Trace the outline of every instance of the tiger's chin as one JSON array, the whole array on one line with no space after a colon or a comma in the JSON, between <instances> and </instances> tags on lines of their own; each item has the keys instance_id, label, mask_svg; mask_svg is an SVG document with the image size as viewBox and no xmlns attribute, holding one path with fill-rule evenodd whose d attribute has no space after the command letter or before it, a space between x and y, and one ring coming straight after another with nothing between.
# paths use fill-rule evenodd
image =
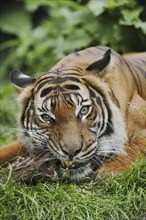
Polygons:
<instances>
[{"instance_id":1,"label":"tiger's chin","mask_svg":"<svg viewBox=\"0 0 146 220\"><path fill-rule=\"evenodd\" d=\"M84 178L88 176L92 173L92 170L90 166L90 163L86 163L88 164L80 164L80 166L76 165L78 166L75 165L75 167L62 167L62 166L61 164L59 168L60 174L63 178L69 179L71 181L79 181Z\"/></svg>"},{"instance_id":2,"label":"tiger's chin","mask_svg":"<svg viewBox=\"0 0 146 220\"><path fill-rule=\"evenodd\" d=\"M69 165L65 166L66 161L58 161L59 174L60 176L74 182L82 180L86 177L90 177L90 176L94 171L94 170L90 161L88 163L87 161L82 163L76 163Z\"/></svg>"}]
</instances>

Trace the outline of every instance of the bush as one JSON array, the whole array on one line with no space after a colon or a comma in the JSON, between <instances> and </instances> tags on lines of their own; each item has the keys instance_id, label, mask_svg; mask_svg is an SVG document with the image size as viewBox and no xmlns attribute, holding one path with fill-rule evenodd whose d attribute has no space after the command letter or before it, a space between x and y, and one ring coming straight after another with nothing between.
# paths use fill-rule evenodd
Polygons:
<instances>
[{"instance_id":1,"label":"bush","mask_svg":"<svg viewBox=\"0 0 146 220\"><path fill-rule=\"evenodd\" d=\"M33 75L33 74L46 71L65 55L77 50L91 46L98 45L107 45L120 52L137 51L143 51L145 48L145 37L146 31L145 27L146 13L146 2L143 0L124 0L120 1L116 0L103 1L99 0L94 1L72 0L68 1L58 0L54 1L46 0L41 1L37 0L32 1L28 0L17 1L15 0L9 0L1 2L1 23L0 27L1 33L1 75L6 79L10 70L15 68L22 70L28 74Z\"/></svg>"}]
</instances>

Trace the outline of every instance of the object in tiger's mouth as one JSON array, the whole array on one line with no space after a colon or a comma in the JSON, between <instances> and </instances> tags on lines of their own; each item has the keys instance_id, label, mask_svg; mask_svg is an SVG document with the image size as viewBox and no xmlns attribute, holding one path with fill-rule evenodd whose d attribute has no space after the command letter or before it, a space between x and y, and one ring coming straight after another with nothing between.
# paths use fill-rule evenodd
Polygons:
<instances>
[{"instance_id":1,"label":"object in tiger's mouth","mask_svg":"<svg viewBox=\"0 0 146 220\"><path fill-rule=\"evenodd\" d=\"M63 180L70 180L74 182L74 179L71 178L71 175L78 169L82 169L83 163L74 163L71 161L59 160L53 156L49 153L41 153L41 154L34 156L29 156L25 158L23 157L19 158L12 164L13 166L13 172L15 179L16 179L25 183L29 185L37 183L39 181L43 182L49 180L54 181L59 179L60 178ZM97 171L96 174L96 178L93 171L92 173L93 174L89 176L93 179L97 178Z\"/></svg>"},{"instance_id":2,"label":"object in tiger's mouth","mask_svg":"<svg viewBox=\"0 0 146 220\"><path fill-rule=\"evenodd\" d=\"M58 176L56 164L57 160L49 153L44 153L46 154L40 154L36 156L30 157L30 156L25 158L17 159L14 165L14 175L18 181L22 181L28 184L35 183L41 180L44 181L50 178L54 179L59 177Z\"/></svg>"}]
</instances>

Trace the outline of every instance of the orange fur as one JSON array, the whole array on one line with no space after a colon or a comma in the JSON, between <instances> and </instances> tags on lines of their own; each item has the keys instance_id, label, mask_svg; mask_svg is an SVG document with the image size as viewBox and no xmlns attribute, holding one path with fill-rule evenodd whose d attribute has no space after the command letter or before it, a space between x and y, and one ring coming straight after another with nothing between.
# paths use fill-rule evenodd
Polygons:
<instances>
[{"instance_id":1,"label":"orange fur","mask_svg":"<svg viewBox=\"0 0 146 220\"><path fill-rule=\"evenodd\" d=\"M24 155L26 152L26 150L18 140L10 144L0 147L0 164L2 164L7 161L15 157L20 155Z\"/></svg>"},{"instance_id":2,"label":"orange fur","mask_svg":"<svg viewBox=\"0 0 146 220\"><path fill-rule=\"evenodd\" d=\"M115 173L117 174L122 173L130 168L130 167L135 161L135 160L141 156L144 156L146 159L146 140L136 140L131 143L127 144L125 147L125 154L123 155L118 155L113 158L114 159L110 161L106 161L103 166L103 167L99 169L98 173L101 175L109 174L114 172Z\"/></svg>"}]
</instances>

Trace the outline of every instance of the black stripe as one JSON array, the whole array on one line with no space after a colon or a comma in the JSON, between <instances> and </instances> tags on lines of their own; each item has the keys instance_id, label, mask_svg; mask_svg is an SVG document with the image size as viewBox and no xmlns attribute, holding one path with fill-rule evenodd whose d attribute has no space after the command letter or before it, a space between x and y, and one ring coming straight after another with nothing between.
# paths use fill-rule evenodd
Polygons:
<instances>
[{"instance_id":1,"label":"black stripe","mask_svg":"<svg viewBox=\"0 0 146 220\"><path fill-rule=\"evenodd\" d=\"M45 111L40 108L37 108L40 112L44 112Z\"/></svg>"},{"instance_id":2,"label":"black stripe","mask_svg":"<svg viewBox=\"0 0 146 220\"><path fill-rule=\"evenodd\" d=\"M140 91L140 94L142 94L142 86L139 74L136 72L135 71L137 78L138 82Z\"/></svg>"},{"instance_id":3,"label":"black stripe","mask_svg":"<svg viewBox=\"0 0 146 220\"><path fill-rule=\"evenodd\" d=\"M42 105L42 109L46 112L50 111L49 110L47 104L47 102L46 102L49 98L48 97L44 99Z\"/></svg>"},{"instance_id":4,"label":"black stripe","mask_svg":"<svg viewBox=\"0 0 146 220\"><path fill-rule=\"evenodd\" d=\"M102 104L102 102L99 96L98 98L97 96L96 101L99 106L100 106L102 113L102 120L103 118L102 125L100 131L102 131L105 125L104 120L105 122L105 115L104 110ZM101 124L101 121L100 122Z\"/></svg>"},{"instance_id":5,"label":"black stripe","mask_svg":"<svg viewBox=\"0 0 146 220\"><path fill-rule=\"evenodd\" d=\"M58 153L54 148L54 144L53 146L52 141L51 143L49 139L48 144L52 151L54 151L57 155Z\"/></svg>"},{"instance_id":6,"label":"black stripe","mask_svg":"<svg viewBox=\"0 0 146 220\"><path fill-rule=\"evenodd\" d=\"M77 70L75 69L77 72L80 72L78 73L75 73L71 72L67 73L63 73L63 76L79 76L80 78L81 74L79 74L83 72L79 71L81 70ZM54 79L54 76L48 76L41 79L38 79L38 81L35 85L35 87L43 81L51 79ZM53 72L47 72L47 73L42 75L41 77L48 74L48 75L52 73ZM73 70L74 70L74 69L70 69Z\"/></svg>"},{"instance_id":7,"label":"black stripe","mask_svg":"<svg viewBox=\"0 0 146 220\"><path fill-rule=\"evenodd\" d=\"M63 76L72 76L70 77L74 76L78 76L76 77L80 76L79 77L83 76L79 73L72 73L68 72L70 73L64 73Z\"/></svg>"},{"instance_id":8,"label":"black stripe","mask_svg":"<svg viewBox=\"0 0 146 220\"><path fill-rule=\"evenodd\" d=\"M111 90L111 94L109 94L113 97L111 97L113 102L114 102L119 109L120 109L120 104L114 93L112 89Z\"/></svg>"},{"instance_id":9,"label":"black stripe","mask_svg":"<svg viewBox=\"0 0 146 220\"><path fill-rule=\"evenodd\" d=\"M90 97L95 98L96 96L95 92L89 87L88 88L90 95Z\"/></svg>"},{"instance_id":10,"label":"black stripe","mask_svg":"<svg viewBox=\"0 0 146 220\"><path fill-rule=\"evenodd\" d=\"M138 71L137 75L139 73L143 75L146 80L146 71L139 66L137 65L134 66L138 69ZM145 64L146 66L146 63ZM146 67L145 66L145 68L146 68Z\"/></svg>"},{"instance_id":11,"label":"black stripe","mask_svg":"<svg viewBox=\"0 0 146 220\"><path fill-rule=\"evenodd\" d=\"M38 79L38 81L35 85L35 87L43 81L46 80L54 78L52 76L48 76L41 79ZM47 72L46 74L48 74ZM43 76L43 75L42 74L42 76Z\"/></svg>"},{"instance_id":12,"label":"black stripe","mask_svg":"<svg viewBox=\"0 0 146 220\"><path fill-rule=\"evenodd\" d=\"M92 143L92 144L86 146L86 148L85 151L83 151L84 154L81 157L84 157L88 155L91 154L92 151L95 151L95 147L90 149L87 153L86 150L89 149L91 145L95 143ZM85 153L84 152L85 152Z\"/></svg>"},{"instance_id":13,"label":"black stripe","mask_svg":"<svg viewBox=\"0 0 146 220\"><path fill-rule=\"evenodd\" d=\"M34 87L31 92L31 96L32 94L31 98L30 102L31 100L30 104L30 107L28 107L32 110L34 110Z\"/></svg>"},{"instance_id":14,"label":"black stripe","mask_svg":"<svg viewBox=\"0 0 146 220\"><path fill-rule=\"evenodd\" d=\"M80 90L79 86L75 85L71 84L73 85L70 84L69 85L65 85L63 88L67 89L76 90Z\"/></svg>"},{"instance_id":15,"label":"black stripe","mask_svg":"<svg viewBox=\"0 0 146 220\"><path fill-rule=\"evenodd\" d=\"M96 134L98 132L96 131L91 130L91 126L89 129L91 133Z\"/></svg>"},{"instance_id":16,"label":"black stripe","mask_svg":"<svg viewBox=\"0 0 146 220\"><path fill-rule=\"evenodd\" d=\"M49 87L43 90L42 91L40 95L40 97L43 97L50 93L53 89L53 87Z\"/></svg>"},{"instance_id":17,"label":"black stripe","mask_svg":"<svg viewBox=\"0 0 146 220\"><path fill-rule=\"evenodd\" d=\"M106 108L108 112L108 121L106 129L104 133L104 135L108 135L108 136L114 132L113 129L112 117L112 113L110 108L109 107L108 103L106 103Z\"/></svg>"},{"instance_id":18,"label":"black stripe","mask_svg":"<svg viewBox=\"0 0 146 220\"><path fill-rule=\"evenodd\" d=\"M34 94L33 93L34 89L32 89L31 92L31 97L26 98L23 103L24 109L23 107L21 118L20 118L22 126L24 127L24 125L25 115L30 102L31 101L30 107L32 110L34 98Z\"/></svg>"},{"instance_id":19,"label":"black stripe","mask_svg":"<svg viewBox=\"0 0 146 220\"><path fill-rule=\"evenodd\" d=\"M110 48L99 46L95 46L94 48L98 50L104 51L104 52L108 49Z\"/></svg>"},{"instance_id":20,"label":"black stripe","mask_svg":"<svg viewBox=\"0 0 146 220\"><path fill-rule=\"evenodd\" d=\"M33 119L35 112L34 108L32 111L30 108L31 113L31 117L32 115L30 122L30 129L33 130Z\"/></svg>"},{"instance_id":21,"label":"black stripe","mask_svg":"<svg viewBox=\"0 0 146 220\"><path fill-rule=\"evenodd\" d=\"M126 62L126 64L133 78L135 83L138 90L139 93L139 86L136 78L133 71L130 66L128 62Z\"/></svg>"},{"instance_id":22,"label":"black stripe","mask_svg":"<svg viewBox=\"0 0 146 220\"><path fill-rule=\"evenodd\" d=\"M29 98L25 100L23 104L24 105L24 109L22 110L21 121L22 126L24 127L24 125L25 113L29 103L30 99Z\"/></svg>"},{"instance_id":23,"label":"black stripe","mask_svg":"<svg viewBox=\"0 0 146 220\"><path fill-rule=\"evenodd\" d=\"M54 97L52 97L51 102L51 107L54 111L56 107L56 98L57 100L56 96Z\"/></svg>"},{"instance_id":24,"label":"black stripe","mask_svg":"<svg viewBox=\"0 0 146 220\"><path fill-rule=\"evenodd\" d=\"M97 97L97 96L95 92L95 91L100 95L102 96L103 100L107 100L105 98L105 94L98 88L91 84L92 85L85 84L88 89L92 94L93 96ZM87 83L88 83L88 82L87 81ZM94 90L94 91L93 92L93 90Z\"/></svg>"},{"instance_id":25,"label":"black stripe","mask_svg":"<svg viewBox=\"0 0 146 220\"><path fill-rule=\"evenodd\" d=\"M32 91L32 97L29 101L28 106L25 111L26 119L25 117L26 123L26 127L28 130L28 124L30 123L31 124L32 122L32 120L30 118L30 111L32 111L33 110L34 112L34 98L33 89ZM31 129L31 125L30 124L30 126Z\"/></svg>"},{"instance_id":26,"label":"black stripe","mask_svg":"<svg viewBox=\"0 0 146 220\"><path fill-rule=\"evenodd\" d=\"M55 82L54 83L58 84L68 81L80 82L79 83L81 82L78 78L74 77L59 77L57 78L53 79L55 80L51 80Z\"/></svg>"},{"instance_id":27,"label":"black stripe","mask_svg":"<svg viewBox=\"0 0 146 220\"><path fill-rule=\"evenodd\" d=\"M46 100L50 99L48 97L44 99L42 104L41 107L44 112L48 112L48 108L46 108Z\"/></svg>"},{"instance_id":28,"label":"black stripe","mask_svg":"<svg viewBox=\"0 0 146 220\"><path fill-rule=\"evenodd\" d=\"M113 129L112 126L113 128L112 117L112 113L108 103L106 100L106 98L103 92L98 88L92 85L89 86L93 89L97 92L98 92L99 96L100 94L103 100L103 102L107 110L108 114L108 121L106 129L104 133L106 135L111 135L109 134L113 133ZM86 83L86 87L90 90L88 91L92 91L92 96L95 92L93 94L93 92ZM102 126L103 128L103 125Z\"/></svg>"},{"instance_id":29,"label":"black stripe","mask_svg":"<svg viewBox=\"0 0 146 220\"><path fill-rule=\"evenodd\" d=\"M26 132L25 130L24 135L24 136L29 137L30 137L30 135L27 130Z\"/></svg>"},{"instance_id":30,"label":"black stripe","mask_svg":"<svg viewBox=\"0 0 146 220\"><path fill-rule=\"evenodd\" d=\"M27 119L26 117L27 121L26 119L27 126L26 127L28 130L28 125L30 121L29 119L30 115L30 110L29 107L26 111L26 115Z\"/></svg>"},{"instance_id":31,"label":"black stripe","mask_svg":"<svg viewBox=\"0 0 146 220\"><path fill-rule=\"evenodd\" d=\"M89 48L84 51L88 54L92 54L91 55L95 54L95 51L92 50L92 48Z\"/></svg>"},{"instance_id":32,"label":"black stripe","mask_svg":"<svg viewBox=\"0 0 146 220\"><path fill-rule=\"evenodd\" d=\"M52 144L53 147L53 150L58 153L56 150L58 148L55 142L52 140L52 138L49 138L49 143L50 143L50 140ZM55 149L55 148L57 148ZM54 145L54 146L53 145ZM54 148L55 147L55 148Z\"/></svg>"},{"instance_id":33,"label":"black stripe","mask_svg":"<svg viewBox=\"0 0 146 220\"><path fill-rule=\"evenodd\" d=\"M76 68L62 68L54 70L49 71L47 74L49 73L52 74L58 74L56 75L61 74L62 74L62 72L69 71L75 71L79 72L83 69L79 67L74 67ZM63 74L64 74L65 73L63 73ZM44 73L44 75L45 75L45 74Z\"/></svg>"},{"instance_id":34,"label":"black stripe","mask_svg":"<svg viewBox=\"0 0 146 220\"><path fill-rule=\"evenodd\" d=\"M74 103L71 98L69 94L64 94L64 96L63 96L65 100L65 102L68 102L66 103L72 106L74 106Z\"/></svg>"},{"instance_id":35,"label":"black stripe","mask_svg":"<svg viewBox=\"0 0 146 220\"><path fill-rule=\"evenodd\" d=\"M78 83L82 82L78 79L74 77L56 77L58 78L49 79L51 80L46 80L46 81L41 83L38 87L38 91L39 90L46 84L58 84L68 81L80 82Z\"/></svg>"},{"instance_id":36,"label":"black stripe","mask_svg":"<svg viewBox=\"0 0 146 220\"><path fill-rule=\"evenodd\" d=\"M75 52L74 55L76 56L80 56L80 53L79 52Z\"/></svg>"}]
</instances>

